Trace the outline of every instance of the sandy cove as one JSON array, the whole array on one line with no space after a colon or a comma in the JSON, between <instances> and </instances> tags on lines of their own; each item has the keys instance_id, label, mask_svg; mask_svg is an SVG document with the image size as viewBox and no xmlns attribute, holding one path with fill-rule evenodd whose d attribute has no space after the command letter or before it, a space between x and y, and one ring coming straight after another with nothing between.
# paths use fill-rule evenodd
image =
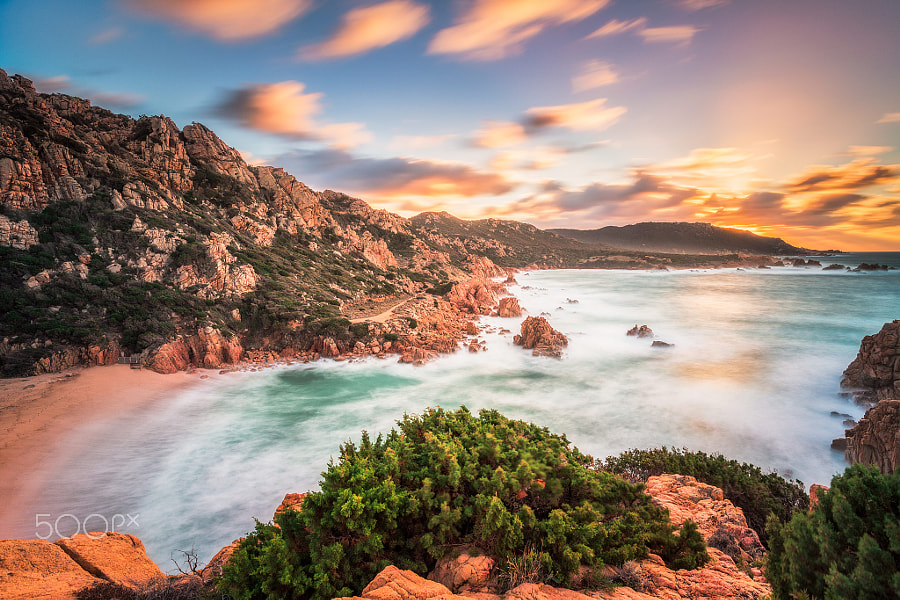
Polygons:
<instances>
[{"instance_id":1,"label":"sandy cove","mask_svg":"<svg viewBox=\"0 0 900 600\"><path fill-rule=\"evenodd\" d=\"M21 531L22 524L18 523L33 505L34 495L51 474L53 464L63 450L59 442L79 426L102 419L123 415L153 401L163 401L184 389L200 382L201 372L163 375L147 370L132 369L126 365L109 366L73 369L66 372L11 379L0 379L0 509L0 539L14 537L13 531ZM34 524L32 514L26 526Z\"/></svg>"}]
</instances>

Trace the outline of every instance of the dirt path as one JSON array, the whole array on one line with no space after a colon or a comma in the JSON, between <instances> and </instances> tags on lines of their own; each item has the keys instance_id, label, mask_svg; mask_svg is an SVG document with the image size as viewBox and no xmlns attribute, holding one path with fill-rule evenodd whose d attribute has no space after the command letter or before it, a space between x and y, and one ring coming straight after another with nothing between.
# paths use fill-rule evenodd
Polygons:
<instances>
[{"instance_id":1,"label":"dirt path","mask_svg":"<svg viewBox=\"0 0 900 600\"><path fill-rule=\"evenodd\" d=\"M394 311L411 300L413 298L407 298L392 306L385 311L374 316L362 317L351 319L351 323L368 322L374 322L383 323L390 319L394 315Z\"/></svg>"}]
</instances>

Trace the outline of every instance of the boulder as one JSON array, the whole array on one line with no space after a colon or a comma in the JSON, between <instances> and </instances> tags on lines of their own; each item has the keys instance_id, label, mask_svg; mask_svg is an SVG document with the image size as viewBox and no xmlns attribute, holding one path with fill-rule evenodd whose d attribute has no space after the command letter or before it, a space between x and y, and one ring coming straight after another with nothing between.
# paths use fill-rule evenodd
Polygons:
<instances>
[{"instance_id":1,"label":"boulder","mask_svg":"<svg viewBox=\"0 0 900 600\"><path fill-rule=\"evenodd\" d=\"M0 540L0 598L7 600L53 600L67 598L74 598L77 591L101 581L86 571L59 546L43 540Z\"/></svg>"},{"instance_id":2,"label":"boulder","mask_svg":"<svg viewBox=\"0 0 900 600\"><path fill-rule=\"evenodd\" d=\"M281 503L277 508L272 519L277 519L278 515L286 510L290 509L296 511L300 511L304 500L307 495L306 493L287 493L284 497Z\"/></svg>"},{"instance_id":3,"label":"boulder","mask_svg":"<svg viewBox=\"0 0 900 600\"><path fill-rule=\"evenodd\" d=\"M436 566L428 576L430 580L440 583L454 593L467 592L497 592L497 574L494 570L497 563L495 559L486 555L477 548L464 548L458 553L454 552L445 556L437 562Z\"/></svg>"},{"instance_id":4,"label":"boulder","mask_svg":"<svg viewBox=\"0 0 900 600\"><path fill-rule=\"evenodd\" d=\"M895 320L889 323L885 323L878 333L863 337L858 355L844 371L841 383L841 387L851 392L858 402L876 402L886 399L900 399L900 320Z\"/></svg>"},{"instance_id":5,"label":"boulder","mask_svg":"<svg viewBox=\"0 0 900 600\"><path fill-rule=\"evenodd\" d=\"M229 561L234 552L240 543L245 538L239 538L221 549L208 561L204 568L200 570L199 574L204 583L208 583L217 578L222 576L223 570L225 566Z\"/></svg>"},{"instance_id":6,"label":"boulder","mask_svg":"<svg viewBox=\"0 0 900 600\"><path fill-rule=\"evenodd\" d=\"M497 304L500 290L502 286L488 279L482 278L465 281L454 285L445 297L448 302L462 312L483 315L490 315L492 307Z\"/></svg>"},{"instance_id":7,"label":"boulder","mask_svg":"<svg viewBox=\"0 0 900 600\"><path fill-rule=\"evenodd\" d=\"M568 345L568 340L564 334L552 328L547 320L543 317L527 317L521 324L521 333L513 338L514 344L523 346L524 349L533 349L532 356L545 356L561 358L563 348Z\"/></svg>"},{"instance_id":8,"label":"boulder","mask_svg":"<svg viewBox=\"0 0 900 600\"><path fill-rule=\"evenodd\" d=\"M77 534L70 538L62 538L54 543L59 547L86 571L96 577L115 583L128 586L136 585L141 586L154 582L165 577L159 568L147 555L142 541L133 535L116 532L91 532L87 534Z\"/></svg>"},{"instance_id":9,"label":"boulder","mask_svg":"<svg viewBox=\"0 0 900 600\"><path fill-rule=\"evenodd\" d=\"M504 297L499 300L498 311L498 316L505 318L517 318L522 316L522 309L519 304L517 298L513 297Z\"/></svg>"}]
</instances>

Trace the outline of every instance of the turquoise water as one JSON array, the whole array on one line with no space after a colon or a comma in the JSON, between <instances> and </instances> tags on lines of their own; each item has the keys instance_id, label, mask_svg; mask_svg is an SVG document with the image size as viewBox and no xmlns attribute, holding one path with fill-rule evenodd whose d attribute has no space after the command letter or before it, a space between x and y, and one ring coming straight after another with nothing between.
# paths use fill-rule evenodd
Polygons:
<instances>
[{"instance_id":1,"label":"turquoise water","mask_svg":"<svg viewBox=\"0 0 900 600\"><path fill-rule=\"evenodd\" d=\"M767 270L677 271L539 271L518 274L519 284L510 289L530 315L547 313L549 322L571 339L563 361L534 357L518 348L498 329L518 330L519 319L488 318L487 353L460 352L419 368L399 364L393 359L279 367L256 373L238 373L208 380L174 398L121 419L91 425L73 435L52 484L42 492L40 512L55 515L138 515L137 524L125 530L141 537L154 561L170 567L172 550L196 548L203 560L253 527L253 517L267 522L285 493L312 489L342 441L388 430L403 413L417 413L430 406L496 408L508 416L530 420L565 434L581 450L601 458L627 449L668 445L725 454L812 483L825 483L845 466L842 455L828 446L845 428L831 410L859 417L865 412L839 395L840 374L857 353L861 338L900 316L900 271L869 273L824 272L819 269L783 268ZM900 266L900 254L855 254L821 260L854 266L863 261ZM634 324L646 324L673 348L651 348L649 341L624 336ZM15 533L32 538L31 530Z\"/></svg>"}]
</instances>

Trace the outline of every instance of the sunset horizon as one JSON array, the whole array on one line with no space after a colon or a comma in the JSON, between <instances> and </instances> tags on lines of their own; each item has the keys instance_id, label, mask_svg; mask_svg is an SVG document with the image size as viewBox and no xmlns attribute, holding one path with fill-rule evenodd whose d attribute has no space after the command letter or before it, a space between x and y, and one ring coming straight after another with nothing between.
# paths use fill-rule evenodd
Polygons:
<instances>
[{"instance_id":1,"label":"sunset horizon","mask_svg":"<svg viewBox=\"0 0 900 600\"><path fill-rule=\"evenodd\" d=\"M252 163L280 166L314 189L336 189L406 217L424 211L447 211L464 219L497 218L520 220L542 227L592 228L649 221L697 221L783 238L800 246L858 251L900 250L900 74L895 60L900 44L894 33L900 7L881 2L747 2L724 0L669 0L618 4L607 0L424 2L409 0L327 3L304 0L268 0L264 3L130 0L78 3L48 1L3 3L0 49L4 70L31 78L39 91L87 97L100 106L131 115L166 114L180 126L202 121Z\"/></svg>"}]
</instances>

